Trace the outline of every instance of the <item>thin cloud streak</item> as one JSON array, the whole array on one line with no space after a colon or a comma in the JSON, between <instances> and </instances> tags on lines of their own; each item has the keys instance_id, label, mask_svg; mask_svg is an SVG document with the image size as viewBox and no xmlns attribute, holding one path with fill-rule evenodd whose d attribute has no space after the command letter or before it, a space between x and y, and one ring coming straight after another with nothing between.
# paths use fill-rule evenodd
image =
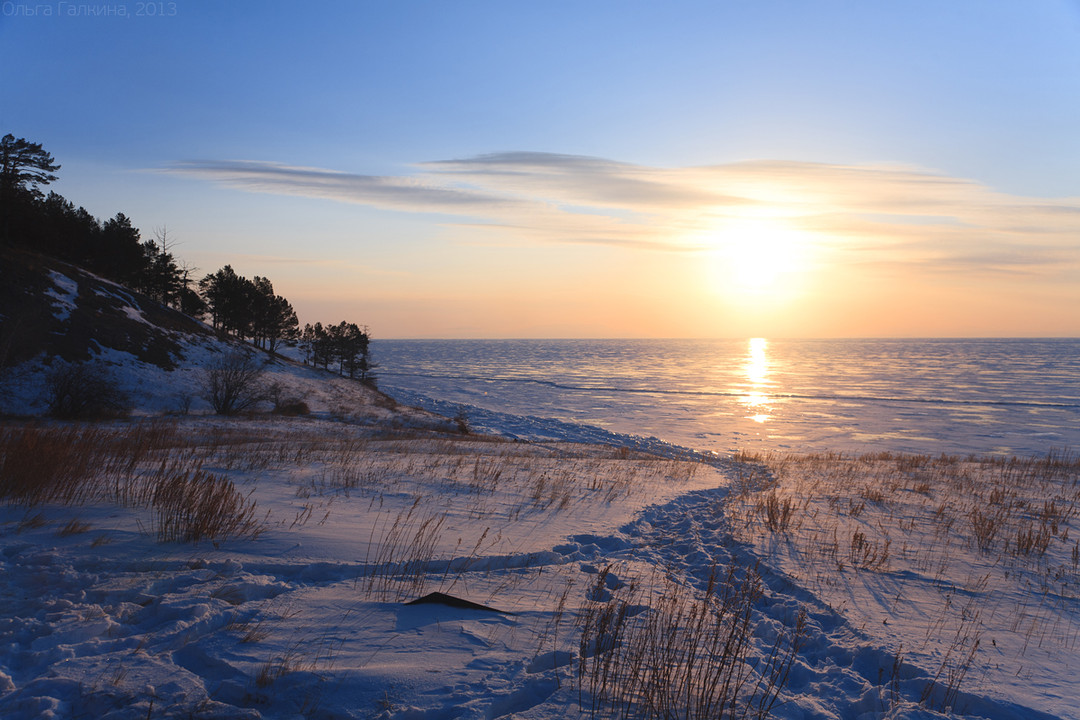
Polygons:
<instances>
[{"instance_id":1,"label":"thin cloud streak","mask_svg":"<svg viewBox=\"0 0 1080 720\"><path fill-rule=\"evenodd\" d=\"M257 161L181 162L165 170L252 192L315 197L404 212L448 215L462 219L451 223L459 229L511 241L604 245L642 251L702 252L741 239L725 230L727 222L779 217L840 265L925 265L928 271L957 273L1004 272L1060 274L1063 268L1080 268L1080 199L1027 198L998 192L974 181L901 165L853 165L783 161L753 161L683 168L659 168L593 157L535 152L502 152L461 159L423 162L412 175L375 176Z\"/></svg>"},{"instance_id":2,"label":"thin cloud streak","mask_svg":"<svg viewBox=\"0 0 1080 720\"><path fill-rule=\"evenodd\" d=\"M294 166L262 161L191 161L175 164L164 172L195 176L251 192L304 196L410 211L443 212L460 212L462 208L500 205L506 198L453 188L429 185L416 178L361 175L326 169Z\"/></svg>"},{"instance_id":3,"label":"thin cloud streak","mask_svg":"<svg viewBox=\"0 0 1080 720\"><path fill-rule=\"evenodd\" d=\"M418 166L437 174L463 179L482 186L494 181L521 194L548 199L563 204L620 208L645 213L712 206L742 205L753 202L743 197L726 195L692 183L678 170L665 170L591 157L532 152L509 152L484 155L469 159L422 163Z\"/></svg>"}]
</instances>

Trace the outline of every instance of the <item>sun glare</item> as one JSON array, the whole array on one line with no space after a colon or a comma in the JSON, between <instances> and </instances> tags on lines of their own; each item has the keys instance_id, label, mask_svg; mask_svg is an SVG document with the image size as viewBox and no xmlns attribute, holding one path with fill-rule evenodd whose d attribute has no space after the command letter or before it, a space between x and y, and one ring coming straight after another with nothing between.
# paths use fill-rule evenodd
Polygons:
<instances>
[{"instance_id":1,"label":"sun glare","mask_svg":"<svg viewBox=\"0 0 1080 720\"><path fill-rule=\"evenodd\" d=\"M766 352L768 344L766 338L751 338L748 344L748 356L746 366L746 375L748 380L755 385L760 385L764 383L768 376L768 363Z\"/></svg>"},{"instance_id":2,"label":"sun glare","mask_svg":"<svg viewBox=\"0 0 1080 720\"><path fill-rule=\"evenodd\" d=\"M744 370L745 377L748 382L748 391L744 399L747 409L753 413L748 417L758 423L764 423L769 417L769 397L767 392L769 385L769 365L766 352L768 344L765 338L751 338L748 344L748 352Z\"/></svg>"},{"instance_id":3,"label":"sun glare","mask_svg":"<svg viewBox=\"0 0 1080 720\"><path fill-rule=\"evenodd\" d=\"M718 289L732 288L742 295L775 297L793 293L795 277L808 269L811 240L808 234L794 226L790 220L782 217L753 216L728 219L716 229L715 244L716 282L722 286Z\"/></svg>"}]
</instances>

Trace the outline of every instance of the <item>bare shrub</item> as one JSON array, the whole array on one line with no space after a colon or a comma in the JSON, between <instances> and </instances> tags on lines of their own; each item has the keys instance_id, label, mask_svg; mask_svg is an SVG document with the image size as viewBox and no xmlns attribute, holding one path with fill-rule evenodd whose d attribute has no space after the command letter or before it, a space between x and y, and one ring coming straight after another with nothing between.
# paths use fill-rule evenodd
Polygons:
<instances>
[{"instance_id":1,"label":"bare shrub","mask_svg":"<svg viewBox=\"0 0 1080 720\"><path fill-rule=\"evenodd\" d=\"M253 409L267 396L261 382L265 369L265 365L257 361L253 353L242 350L232 350L204 369L204 395L218 415L232 415Z\"/></svg>"},{"instance_id":2,"label":"bare shrub","mask_svg":"<svg viewBox=\"0 0 1080 720\"><path fill-rule=\"evenodd\" d=\"M126 393L119 388L109 372L102 366L90 363L70 363L59 361L46 375L46 388L49 412L53 417L64 419L104 419L126 417L130 412L131 402Z\"/></svg>"},{"instance_id":3,"label":"bare shrub","mask_svg":"<svg viewBox=\"0 0 1080 720\"><path fill-rule=\"evenodd\" d=\"M189 414L193 398L191 394L187 393L178 393L175 397L175 414L187 416Z\"/></svg>"},{"instance_id":4,"label":"bare shrub","mask_svg":"<svg viewBox=\"0 0 1080 720\"><path fill-rule=\"evenodd\" d=\"M458 432L463 435L467 435L471 432L468 414L466 408L462 405L457 408L457 412L452 419Z\"/></svg>"},{"instance_id":5,"label":"bare shrub","mask_svg":"<svg viewBox=\"0 0 1080 720\"><path fill-rule=\"evenodd\" d=\"M274 413L288 417L305 416L310 414L311 410L305 401L296 399L275 406L273 411Z\"/></svg>"},{"instance_id":6,"label":"bare shrub","mask_svg":"<svg viewBox=\"0 0 1080 720\"><path fill-rule=\"evenodd\" d=\"M376 392L372 394L372 402L375 406L383 409L394 410L399 407L399 403L391 397L381 392Z\"/></svg>"},{"instance_id":7,"label":"bare shrub","mask_svg":"<svg viewBox=\"0 0 1080 720\"><path fill-rule=\"evenodd\" d=\"M5 323L0 326L0 369L6 367L18 340L20 333L24 326L28 313L24 312L23 314L13 318L9 317L5 317Z\"/></svg>"},{"instance_id":8,"label":"bare shrub","mask_svg":"<svg viewBox=\"0 0 1080 720\"><path fill-rule=\"evenodd\" d=\"M266 389L266 398L273 404L272 413L289 417L310 415L310 408L302 397L289 394L287 388L279 382L273 382Z\"/></svg>"}]
</instances>

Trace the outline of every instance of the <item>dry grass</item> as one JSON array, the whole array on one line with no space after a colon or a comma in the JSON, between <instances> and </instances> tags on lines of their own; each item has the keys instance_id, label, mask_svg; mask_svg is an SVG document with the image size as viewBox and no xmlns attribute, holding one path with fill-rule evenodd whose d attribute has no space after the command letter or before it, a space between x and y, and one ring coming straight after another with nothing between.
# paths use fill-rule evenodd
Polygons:
<instances>
[{"instance_id":1,"label":"dry grass","mask_svg":"<svg viewBox=\"0 0 1080 720\"><path fill-rule=\"evenodd\" d=\"M158 421L118 426L92 425L47 425L25 424L0 427L0 500L16 504L33 505L45 502L72 504L102 500L125 502L125 482L138 474L138 468L168 446L173 438L172 423Z\"/></svg>"},{"instance_id":2,"label":"dry grass","mask_svg":"<svg viewBox=\"0 0 1080 720\"><path fill-rule=\"evenodd\" d=\"M760 629L755 607L762 594L761 579L755 570L747 571L733 564L725 569L714 568L706 587L700 593L662 577L656 596L647 597L634 585L605 602L594 602L582 615L577 681L582 709L594 717L641 718L767 718L782 693L804 632L806 614L799 612L766 648L757 648L754 640ZM603 594L607 571L598 575L594 596ZM760 651L764 654L753 663L750 658Z\"/></svg>"},{"instance_id":3,"label":"dry grass","mask_svg":"<svg viewBox=\"0 0 1080 720\"><path fill-rule=\"evenodd\" d=\"M77 517L72 519L56 533L60 537L66 537L87 532L90 530L91 526L89 524L81 522Z\"/></svg>"},{"instance_id":4,"label":"dry grass","mask_svg":"<svg viewBox=\"0 0 1080 720\"><path fill-rule=\"evenodd\" d=\"M1074 609L1080 605L1080 547L1076 513L1080 512L1080 458L1061 454L1025 459L935 457L883 453L859 456L826 455L743 457L743 475L754 479L742 484L725 509L737 539L757 544L802 583L826 597L849 597L848 587L866 573L883 579L875 587L890 587L896 598L883 600L884 610L925 628L924 647L909 650L930 652L939 664L921 699L925 705L941 709L951 707L970 668L984 662L979 652L987 632L1018 634L1024 653L1031 645L1074 648L1080 636Z\"/></svg>"},{"instance_id":5,"label":"dry grass","mask_svg":"<svg viewBox=\"0 0 1080 720\"><path fill-rule=\"evenodd\" d=\"M474 435L441 435L411 430L386 431L307 420L228 420L187 418L106 425L0 425L0 501L28 508L25 528L46 523L39 506L102 503L132 510L146 532L163 542L218 543L235 538L257 538L261 532L295 530L324 522L341 508L363 525L355 533L358 600L401 601L437 589L488 602L498 595L501 610L517 586L543 582L551 586L551 612L521 612L536 623L537 641L567 673L577 635L571 621L577 609L571 594L578 566L537 568L545 553L531 553L529 532L553 520L588 518L593 511L620 513L622 503L652 501L659 489L693 480L700 464L661 460L624 449L505 442ZM324 638L283 644L258 643L283 631L282 617L250 611L240 596L223 587L213 597L236 606L230 630L259 653L250 670L252 693L269 697L274 687L308 680L294 673L319 673L332 665L333 643ZM665 597L669 626L645 626L655 640L672 633L699 594L672 589ZM736 617L721 604L726 595L718 590L692 607L715 627ZM259 517L254 497L274 508L275 518ZM625 637L644 643L634 620ZM61 532L86 532L77 518ZM603 653L586 658L586 664L619 657ZM656 683L666 671L658 666L650 670ZM660 663L664 658L642 656L641 663ZM103 546L110 536L102 534L91 542ZM699 686L709 675L693 675ZM739 697L752 697L740 685ZM634 603L625 595L614 602ZM589 601L597 613L604 605Z\"/></svg>"},{"instance_id":6,"label":"dry grass","mask_svg":"<svg viewBox=\"0 0 1080 720\"><path fill-rule=\"evenodd\" d=\"M216 543L231 537L257 538L262 526L254 517L255 504L239 493L228 479L201 470L201 461L186 440L177 435L173 423L155 421L121 426L78 425L63 426L30 424L0 428L0 500L29 507L45 504L76 505L98 502L153 509L153 531L161 542L209 540ZM73 518L59 533L63 536L85 531L89 528Z\"/></svg>"},{"instance_id":7,"label":"dry grass","mask_svg":"<svg viewBox=\"0 0 1080 720\"><path fill-rule=\"evenodd\" d=\"M527 520L532 522L597 503L610 504L650 492L657 482L682 482L692 479L697 464L662 461L618 448L551 446L508 442L477 435L440 434L419 430L360 428L302 421L247 420L224 423L167 419L116 424L66 425L13 424L0 427L0 501L31 507L49 503L73 506L99 502L152 511L145 527L162 541L219 542L231 537L256 537L265 523L257 518L249 489L238 489L228 475L293 477L298 500L295 512L276 523L290 529L329 519L335 499L363 498L371 509L381 508L389 494L424 495L423 507L412 508L408 517L386 519L376 540L393 549L371 559L381 575L396 575L453 559L430 557L424 548L436 546L445 521L437 519L444 509L434 498L452 496L463 500L471 519L489 527ZM476 539L459 540L467 549Z\"/></svg>"},{"instance_id":8,"label":"dry grass","mask_svg":"<svg viewBox=\"0 0 1080 720\"><path fill-rule=\"evenodd\" d=\"M977 548L984 556L1007 567L1024 568L1044 574L1056 570L1043 561L1051 549L1075 548L1073 522L1080 507L1080 462L1056 456L1029 460L966 459L880 455L853 457L812 455L768 459L768 467L776 479L766 490L745 489L730 506L730 515L745 536L763 533L800 533L800 551L809 565L825 561L835 569L845 557L882 558L888 546L904 545L903 537L918 535L930 527L941 544L904 546L902 556L924 570L938 569L938 577L951 547ZM860 567L888 567L881 562L856 562Z\"/></svg>"},{"instance_id":9,"label":"dry grass","mask_svg":"<svg viewBox=\"0 0 1080 720\"><path fill-rule=\"evenodd\" d=\"M365 592L366 596L399 601L409 596L418 596L422 594L430 572L435 569L436 551L447 515L446 511L439 512L421 510L419 495L411 506L390 519L390 513L380 516L372 528L361 576L357 580L357 586Z\"/></svg>"},{"instance_id":10,"label":"dry grass","mask_svg":"<svg viewBox=\"0 0 1080 720\"><path fill-rule=\"evenodd\" d=\"M175 469L153 479L150 495L154 514L154 530L159 542L199 542L207 539L216 544L232 537L256 539L263 529L255 515L256 503L240 493L230 480L199 470Z\"/></svg>"}]
</instances>

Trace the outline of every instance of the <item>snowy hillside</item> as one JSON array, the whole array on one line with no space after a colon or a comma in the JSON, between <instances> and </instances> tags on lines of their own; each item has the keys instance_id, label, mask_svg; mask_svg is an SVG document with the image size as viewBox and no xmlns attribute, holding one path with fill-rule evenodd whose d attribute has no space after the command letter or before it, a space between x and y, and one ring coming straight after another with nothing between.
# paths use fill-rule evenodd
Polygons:
<instances>
[{"instance_id":1,"label":"snowy hillside","mask_svg":"<svg viewBox=\"0 0 1080 720\"><path fill-rule=\"evenodd\" d=\"M235 340L217 334L204 324L83 269L41 257L13 254L5 256L4 285L0 298L0 415L41 416L49 411L48 377L58 368L73 365L86 366L103 375L124 399L132 416L211 413L206 370L236 351L251 353L253 362L265 366L258 383L267 396L254 410L271 411L275 406L304 404L311 415L317 417L449 427L447 420L414 409L398 407L393 400L359 383L279 356L273 357Z\"/></svg>"}]
</instances>

